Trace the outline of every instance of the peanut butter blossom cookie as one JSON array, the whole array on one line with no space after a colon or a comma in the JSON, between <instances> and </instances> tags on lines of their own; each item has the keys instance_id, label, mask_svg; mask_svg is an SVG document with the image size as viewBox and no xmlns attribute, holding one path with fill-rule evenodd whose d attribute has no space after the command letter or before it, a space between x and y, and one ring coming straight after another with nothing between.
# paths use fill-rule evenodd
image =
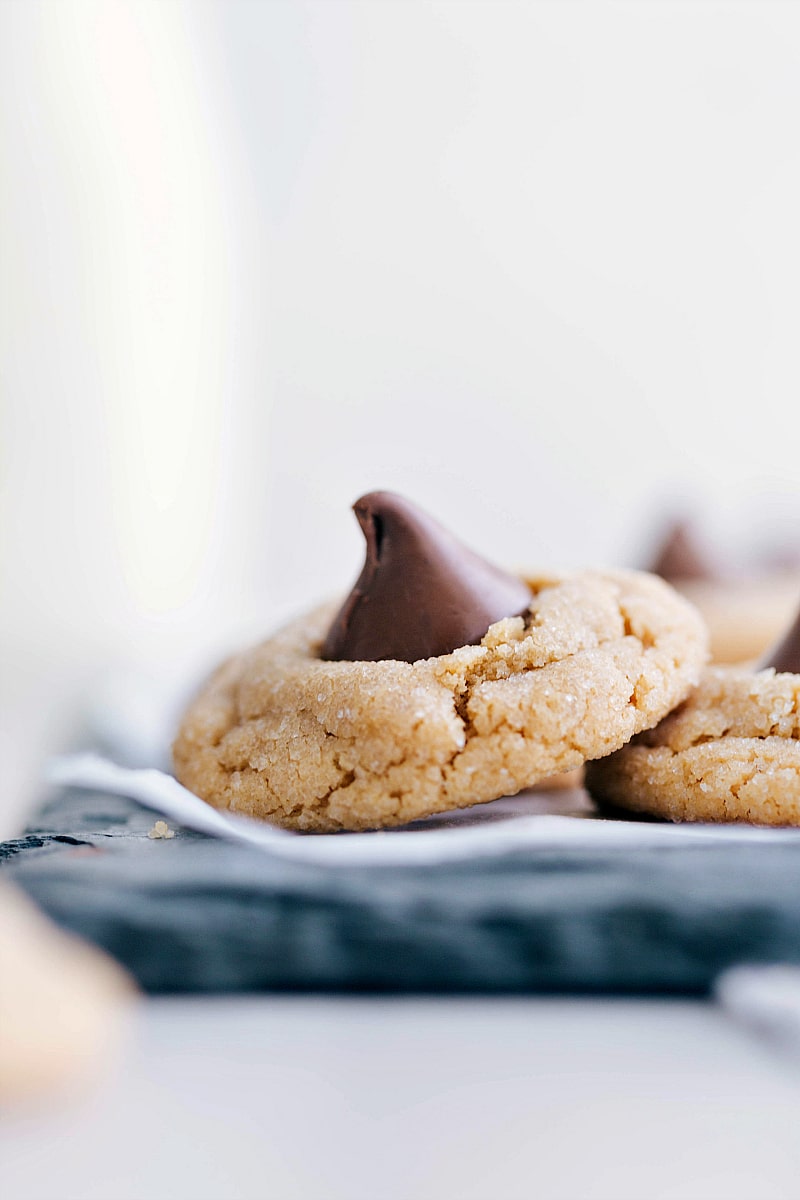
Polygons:
<instances>
[{"instance_id":1,"label":"peanut butter blossom cookie","mask_svg":"<svg viewBox=\"0 0 800 1200\"><path fill-rule=\"evenodd\" d=\"M363 497L354 507L367 542L365 568L343 606L325 605L297 619L273 637L222 665L185 715L173 750L179 780L213 806L306 831L366 830L403 824L422 816L493 800L618 749L639 731L652 727L690 692L706 658L706 632L695 610L659 578L630 571L518 576L500 570L467 550L436 522L398 495L379 491Z\"/></svg>"},{"instance_id":2,"label":"peanut butter blossom cookie","mask_svg":"<svg viewBox=\"0 0 800 1200\"><path fill-rule=\"evenodd\" d=\"M642 734L625 748L587 769L587 786L595 798L631 810L676 821L741 822L764 825L800 825L800 615L785 638L769 656L761 670L732 667L710 667L704 674L699 686L682 705L655 728Z\"/></svg>"},{"instance_id":3,"label":"peanut butter blossom cookie","mask_svg":"<svg viewBox=\"0 0 800 1200\"><path fill-rule=\"evenodd\" d=\"M762 656L785 628L794 611L800 586L800 568L789 556L785 562L752 563L744 567L737 563L734 571L700 539L693 525L685 521L676 521L668 530L648 569L665 579L695 605L703 617L709 630L712 661L719 664L750 663Z\"/></svg>"}]
</instances>

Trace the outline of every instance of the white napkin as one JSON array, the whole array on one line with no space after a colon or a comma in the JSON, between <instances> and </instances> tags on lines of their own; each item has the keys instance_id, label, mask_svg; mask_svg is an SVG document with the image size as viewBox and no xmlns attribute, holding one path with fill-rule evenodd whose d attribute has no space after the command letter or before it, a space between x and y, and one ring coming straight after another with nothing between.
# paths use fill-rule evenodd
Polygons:
<instances>
[{"instance_id":1,"label":"white napkin","mask_svg":"<svg viewBox=\"0 0 800 1200\"><path fill-rule=\"evenodd\" d=\"M431 863L474 856L505 854L524 847L557 849L587 846L616 851L691 843L744 843L798 840L800 829L770 829L747 826L685 825L594 819L590 809L573 803L573 815L554 815L548 812L531 815L525 808L544 806L542 795L525 793L511 801L501 801L417 823L404 829L365 833L321 835L300 835L212 808L159 769L127 769L91 753L53 759L47 772L48 782L57 786L82 787L128 797L177 824L216 837L246 843L288 860L332 866ZM548 798L554 807L569 808L562 795L554 791Z\"/></svg>"}]
</instances>

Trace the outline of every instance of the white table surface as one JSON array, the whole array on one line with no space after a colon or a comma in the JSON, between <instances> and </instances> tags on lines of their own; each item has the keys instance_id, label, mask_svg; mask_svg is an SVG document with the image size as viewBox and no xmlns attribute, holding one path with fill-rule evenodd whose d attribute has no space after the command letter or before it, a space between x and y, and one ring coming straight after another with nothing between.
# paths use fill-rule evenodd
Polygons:
<instances>
[{"instance_id":1,"label":"white table surface","mask_svg":"<svg viewBox=\"0 0 800 1200\"><path fill-rule=\"evenodd\" d=\"M652 1001L271 998L145 1002L118 1063L98 1090L39 1110L5 1115L0 1124L0 1173L4 1200L333 1200L516 1200L517 1196L542 1200L796 1200L800 1193L800 1063L753 1037L712 1004Z\"/></svg>"}]
</instances>

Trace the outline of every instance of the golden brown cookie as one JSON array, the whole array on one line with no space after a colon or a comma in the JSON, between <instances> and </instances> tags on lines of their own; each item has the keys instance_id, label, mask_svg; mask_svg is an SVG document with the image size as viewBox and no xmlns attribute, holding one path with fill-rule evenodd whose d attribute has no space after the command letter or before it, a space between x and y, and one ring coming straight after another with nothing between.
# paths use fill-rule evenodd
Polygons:
<instances>
[{"instance_id":1,"label":"golden brown cookie","mask_svg":"<svg viewBox=\"0 0 800 1200\"><path fill-rule=\"evenodd\" d=\"M403 824L419 817L511 795L541 780L618 749L636 733L657 723L695 684L707 655L705 629L695 610L660 579L642 573L618 571L529 579L533 597L527 613L493 623L480 643L420 661L325 661L318 656L337 606L325 606L296 621L263 644L232 659L219 669L187 711L174 746L175 771L181 782L212 805L300 830L323 831L370 829Z\"/></svg>"},{"instance_id":2,"label":"golden brown cookie","mask_svg":"<svg viewBox=\"0 0 800 1200\"><path fill-rule=\"evenodd\" d=\"M677 710L615 754L586 768L586 784L595 799L632 810L678 821L745 822L764 825L800 825L800 675L764 670L757 673L736 667L707 669L699 686Z\"/></svg>"},{"instance_id":3,"label":"golden brown cookie","mask_svg":"<svg viewBox=\"0 0 800 1200\"><path fill-rule=\"evenodd\" d=\"M754 661L759 658L784 630L795 611L800 590L800 572L791 560L769 566L753 564L748 572L732 574L724 569L713 550L702 540L694 524L685 520L676 520L668 526L648 569L663 578L684 595L698 608L709 630L711 658L713 663L732 664Z\"/></svg>"},{"instance_id":4,"label":"golden brown cookie","mask_svg":"<svg viewBox=\"0 0 800 1200\"><path fill-rule=\"evenodd\" d=\"M735 664L754 660L760 657L780 634L794 613L800 591L800 575L793 573L776 573L735 580L687 580L673 581L673 585L693 603L701 613L709 630L712 662L722 664Z\"/></svg>"}]
</instances>

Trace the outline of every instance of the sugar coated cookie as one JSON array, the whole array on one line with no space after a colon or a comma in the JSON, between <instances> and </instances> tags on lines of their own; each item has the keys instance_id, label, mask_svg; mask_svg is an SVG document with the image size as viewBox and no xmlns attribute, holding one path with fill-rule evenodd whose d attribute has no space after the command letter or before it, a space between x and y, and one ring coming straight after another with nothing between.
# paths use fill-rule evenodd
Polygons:
<instances>
[{"instance_id":1,"label":"sugar coated cookie","mask_svg":"<svg viewBox=\"0 0 800 1200\"><path fill-rule=\"evenodd\" d=\"M407 643L394 635L406 624L410 641L419 637L408 614L399 613L391 629L395 657L378 658L380 628L387 625L385 613L374 619L369 581L359 580L359 596L366 609L356 631L358 642L374 653L375 660L330 658L332 642L340 652L354 608L351 595L342 607L324 606L298 619L274 637L222 665L185 714L174 748L175 769L181 782L212 805L303 831L359 830L399 825L426 815L497 799L619 748L636 733L653 725L684 698L697 679L707 654L704 626L693 608L660 579L640 573L619 571L530 578L504 595L503 603L525 609L493 621L477 641L406 662L399 655ZM412 581L413 563L407 554L405 576L387 596L405 588L415 610L424 602ZM378 539L380 556L390 557L394 518L383 520ZM430 587L432 550L426 539L415 550L423 552ZM435 637L447 639L451 632L442 625Z\"/></svg>"},{"instance_id":2,"label":"sugar coated cookie","mask_svg":"<svg viewBox=\"0 0 800 1200\"><path fill-rule=\"evenodd\" d=\"M800 825L800 675L767 669L756 673L742 668L709 667L698 689L673 713L616 754L587 768L587 786L595 798L628 809L676 821L743 822L765 825Z\"/></svg>"}]
</instances>

